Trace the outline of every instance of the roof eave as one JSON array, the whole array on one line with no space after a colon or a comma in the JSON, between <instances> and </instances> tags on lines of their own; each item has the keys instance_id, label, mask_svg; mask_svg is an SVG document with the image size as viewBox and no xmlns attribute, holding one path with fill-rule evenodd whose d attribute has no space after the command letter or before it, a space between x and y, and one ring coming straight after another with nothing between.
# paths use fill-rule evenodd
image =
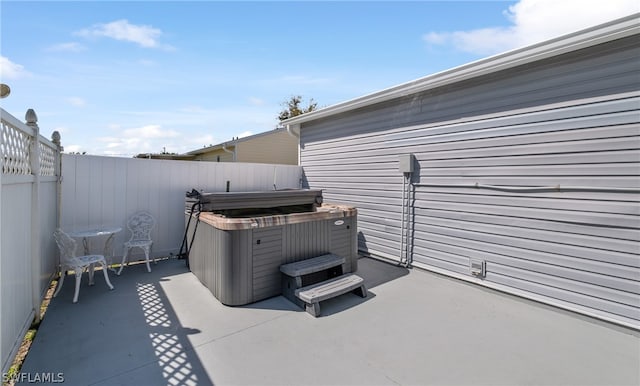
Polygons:
<instances>
[{"instance_id":1,"label":"roof eave","mask_svg":"<svg viewBox=\"0 0 640 386\"><path fill-rule=\"evenodd\" d=\"M230 142L218 144L216 145L203 148L187 152L187 153L184 154L191 155L198 155L211 152L217 150L221 150L224 144L225 146L225 143L227 147L231 147L235 146L235 145L234 141L228 141Z\"/></svg>"}]
</instances>

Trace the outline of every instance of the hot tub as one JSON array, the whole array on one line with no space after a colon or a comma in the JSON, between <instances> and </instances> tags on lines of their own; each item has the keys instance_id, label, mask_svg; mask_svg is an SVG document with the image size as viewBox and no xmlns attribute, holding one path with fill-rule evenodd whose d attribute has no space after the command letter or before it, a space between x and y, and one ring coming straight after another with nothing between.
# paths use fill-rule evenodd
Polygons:
<instances>
[{"instance_id":1,"label":"hot tub","mask_svg":"<svg viewBox=\"0 0 640 386\"><path fill-rule=\"evenodd\" d=\"M281 294L281 280L280 265L330 253L344 257L343 272L355 272L357 268L357 212L355 208L336 204L318 203L318 195L308 190L290 191L223 193L203 194L204 200L200 220L189 255L189 268L222 304L235 306L248 304ZM187 213L187 220L195 214Z\"/></svg>"}]
</instances>

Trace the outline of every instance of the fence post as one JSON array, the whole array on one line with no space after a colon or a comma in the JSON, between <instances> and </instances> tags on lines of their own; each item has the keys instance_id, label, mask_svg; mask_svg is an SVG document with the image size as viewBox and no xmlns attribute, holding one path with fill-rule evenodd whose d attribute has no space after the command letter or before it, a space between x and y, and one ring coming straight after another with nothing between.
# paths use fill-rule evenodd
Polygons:
<instances>
[{"instance_id":1,"label":"fence post","mask_svg":"<svg viewBox=\"0 0 640 386\"><path fill-rule=\"evenodd\" d=\"M54 170L54 174L57 178L56 185L56 229L61 227L61 218L62 214L61 212L62 208L61 204L62 200L62 182L63 178L62 173L62 154L63 148L61 145L61 137L59 131L54 131L52 134L52 141L56 146L55 161ZM58 252L56 254L56 270L55 274L57 274L60 266L60 256ZM58 251L57 247L55 251ZM65 274L62 271L61 274Z\"/></svg>"},{"instance_id":2,"label":"fence post","mask_svg":"<svg viewBox=\"0 0 640 386\"><path fill-rule=\"evenodd\" d=\"M28 109L25 115L26 124L33 129L32 137L30 143L30 162L33 178L31 200L31 261L32 273L31 277L32 283L32 297L35 319L36 323L40 321L41 317L40 307L41 301L40 281L41 271L40 214L39 201L40 179L40 159L39 130L36 113L33 109Z\"/></svg>"},{"instance_id":3,"label":"fence post","mask_svg":"<svg viewBox=\"0 0 640 386\"><path fill-rule=\"evenodd\" d=\"M56 191L57 198L56 219L56 228L61 228L61 186L63 177L62 176L62 154L63 148L61 145L61 136L58 131L54 131L51 138L53 143L57 146L55 157L54 174L57 178Z\"/></svg>"}]
</instances>

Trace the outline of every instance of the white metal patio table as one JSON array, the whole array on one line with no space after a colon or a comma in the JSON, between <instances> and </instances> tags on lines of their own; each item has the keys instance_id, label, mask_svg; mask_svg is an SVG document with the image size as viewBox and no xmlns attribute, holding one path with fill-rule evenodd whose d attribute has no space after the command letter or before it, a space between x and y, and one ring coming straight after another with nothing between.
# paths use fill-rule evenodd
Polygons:
<instances>
[{"instance_id":1,"label":"white metal patio table","mask_svg":"<svg viewBox=\"0 0 640 386\"><path fill-rule=\"evenodd\" d=\"M106 227L102 228L98 228L74 231L67 233L72 237L77 238L81 238L83 243L84 251L86 255L90 254L90 238L97 238L102 236L106 236L106 238L102 254L104 255L109 269L115 272L115 270L112 266L113 249L112 246L113 238L115 234L121 231L122 227Z\"/></svg>"}]
</instances>

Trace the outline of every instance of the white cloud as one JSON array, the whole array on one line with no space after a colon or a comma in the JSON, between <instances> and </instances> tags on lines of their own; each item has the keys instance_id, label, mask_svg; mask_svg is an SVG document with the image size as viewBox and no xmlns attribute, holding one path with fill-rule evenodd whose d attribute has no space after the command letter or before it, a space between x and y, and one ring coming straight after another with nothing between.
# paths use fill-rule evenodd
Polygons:
<instances>
[{"instance_id":1,"label":"white cloud","mask_svg":"<svg viewBox=\"0 0 640 386\"><path fill-rule=\"evenodd\" d=\"M77 42L68 42L66 43L62 43L53 45L47 48L46 50L50 52L78 52L86 50L86 47L81 44Z\"/></svg>"},{"instance_id":2,"label":"white cloud","mask_svg":"<svg viewBox=\"0 0 640 386\"><path fill-rule=\"evenodd\" d=\"M102 150L102 154L114 156L129 155L133 155L143 153L156 153L161 151L161 149L155 148L147 141L143 141L136 138L132 138L124 139L104 137L99 139L100 142L104 142L105 144Z\"/></svg>"},{"instance_id":3,"label":"white cloud","mask_svg":"<svg viewBox=\"0 0 640 386\"><path fill-rule=\"evenodd\" d=\"M162 151L162 144L150 140L137 137L125 138L127 137L101 137L96 140L104 144L100 150L104 155L120 156L125 155L129 156L144 153L157 153Z\"/></svg>"},{"instance_id":4,"label":"white cloud","mask_svg":"<svg viewBox=\"0 0 640 386\"><path fill-rule=\"evenodd\" d=\"M180 143L180 133L173 130L164 129L159 125L148 125L126 129L122 129L120 125L112 124L108 126L113 134L110 136L97 138L97 141L103 144L98 151L105 155L120 156L126 155L127 156L136 155L142 153L159 153L165 149L170 152L178 152L178 150L171 148Z\"/></svg>"},{"instance_id":5,"label":"white cloud","mask_svg":"<svg viewBox=\"0 0 640 386\"><path fill-rule=\"evenodd\" d=\"M77 145L67 145L69 146L64 146L64 151L67 153L74 153L79 152L82 150L81 146Z\"/></svg>"},{"instance_id":6,"label":"white cloud","mask_svg":"<svg viewBox=\"0 0 640 386\"><path fill-rule=\"evenodd\" d=\"M186 152L198 149L199 148L209 147L210 146L222 142L217 138L210 134L205 134L192 137L190 136L182 140L183 149L186 149L181 152Z\"/></svg>"},{"instance_id":7,"label":"white cloud","mask_svg":"<svg viewBox=\"0 0 640 386\"><path fill-rule=\"evenodd\" d=\"M63 144L67 143L82 144L82 150L91 154L129 157L143 153L159 153L165 150L172 153L184 153L228 141L233 137L241 137L276 128L277 118L273 111L277 107L257 107L248 105L211 107L194 104L185 105L168 110L136 110L118 112L126 117L121 121L108 122L103 124L106 129L102 134L96 135L82 131L74 134L75 136L88 135L80 140L72 135L63 135Z\"/></svg>"},{"instance_id":8,"label":"white cloud","mask_svg":"<svg viewBox=\"0 0 640 386\"><path fill-rule=\"evenodd\" d=\"M143 138L147 139L160 138L171 138L176 137L180 134L178 132L171 130L163 130L160 125L147 125L142 127L126 129L121 132L125 138Z\"/></svg>"},{"instance_id":9,"label":"white cloud","mask_svg":"<svg viewBox=\"0 0 640 386\"><path fill-rule=\"evenodd\" d=\"M0 79L4 80L8 80L17 79L30 75L30 73L25 70L24 66L13 62L4 56L0 56Z\"/></svg>"},{"instance_id":10,"label":"white cloud","mask_svg":"<svg viewBox=\"0 0 640 386\"><path fill-rule=\"evenodd\" d=\"M172 47L160 44L159 39L162 34L162 30L146 25L140 25L130 24L126 19L122 19L113 22L102 24L96 24L89 28L78 31L74 34L85 38L96 37L106 37L121 41L125 41L135 43L146 48L160 48L171 49Z\"/></svg>"},{"instance_id":11,"label":"white cloud","mask_svg":"<svg viewBox=\"0 0 640 386\"><path fill-rule=\"evenodd\" d=\"M243 132L242 132L235 137L241 138L246 137L253 135L253 132L251 131L245 131Z\"/></svg>"},{"instance_id":12,"label":"white cloud","mask_svg":"<svg viewBox=\"0 0 640 386\"><path fill-rule=\"evenodd\" d=\"M443 32L431 32L424 35L422 40L432 45L451 45L459 50L482 55L489 55L532 44L573 32L609 21L618 18L640 12L640 3L636 0L611 0L607 1L595 0L522 0L508 8L504 13L512 25L505 27L488 28L465 31Z\"/></svg>"}]
</instances>

